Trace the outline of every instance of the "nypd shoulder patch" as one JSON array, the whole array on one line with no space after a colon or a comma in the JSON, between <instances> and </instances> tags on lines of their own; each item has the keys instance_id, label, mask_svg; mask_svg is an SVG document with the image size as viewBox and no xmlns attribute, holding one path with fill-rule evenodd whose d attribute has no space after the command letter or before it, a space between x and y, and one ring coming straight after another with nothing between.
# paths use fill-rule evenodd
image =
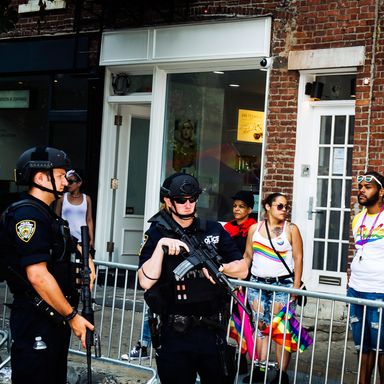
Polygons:
<instances>
[{"instance_id":1,"label":"nypd shoulder patch","mask_svg":"<svg viewBox=\"0 0 384 384\"><path fill-rule=\"evenodd\" d=\"M139 257L141 254L142 250L146 243L148 239L148 235L146 234L145 233L141 243L139 252L138 253Z\"/></svg>"},{"instance_id":2,"label":"nypd shoulder patch","mask_svg":"<svg viewBox=\"0 0 384 384\"><path fill-rule=\"evenodd\" d=\"M22 241L27 242L32 238L35 232L36 228L36 223L34 220L30 220L26 219L28 220L23 220L18 222L16 225L16 231L17 235Z\"/></svg>"}]
</instances>

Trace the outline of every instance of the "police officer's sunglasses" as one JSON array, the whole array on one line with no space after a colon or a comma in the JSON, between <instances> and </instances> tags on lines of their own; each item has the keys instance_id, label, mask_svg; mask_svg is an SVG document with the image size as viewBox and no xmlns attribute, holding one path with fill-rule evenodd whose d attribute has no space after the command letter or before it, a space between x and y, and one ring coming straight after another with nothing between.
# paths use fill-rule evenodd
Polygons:
<instances>
[{"instance_id":1,"label":"police officer's sunglasses","mask_svg":"<svg viewBox=\"0 0 384 384\"><path fill-rule=\"evenodd\" d=\"M175 197L171 199L178 204L185 204L188 200L190 203L194 203L198 200L198 196L193 196L189 197Z\"/></svg>"},{"instance_id":2,"label":"police officer's sunglasses","mask_svg":"<svg viewBox=\"0 0 384 384\"><path fill-rule=\"evenodd\" d=\"M365 182L370 183L374 180L379 184L382 189L383 187L382 183L374 176L372 175L360 175L358 176L357 177L357 182L360 183L363 181L367 181Z\"/></svg>"}]
</instances>

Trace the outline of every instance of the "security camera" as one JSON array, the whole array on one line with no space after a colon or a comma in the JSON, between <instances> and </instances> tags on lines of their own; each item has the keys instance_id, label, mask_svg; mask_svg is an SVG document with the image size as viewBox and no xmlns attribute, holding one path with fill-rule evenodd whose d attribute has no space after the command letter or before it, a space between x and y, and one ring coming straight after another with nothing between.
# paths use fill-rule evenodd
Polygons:
<instances>
[{"instance_id":1,"label":"security camera","mask_svg":"<svg viewBox=\"0 0 384 384\"><path fill-rule=\"evenodd\" d=\"M270 57L266 57L266 58L261 59L260 64L260 66L264 68L268 68L272 65L273 61L274 60Z\"/></svg>"}]
</instances>

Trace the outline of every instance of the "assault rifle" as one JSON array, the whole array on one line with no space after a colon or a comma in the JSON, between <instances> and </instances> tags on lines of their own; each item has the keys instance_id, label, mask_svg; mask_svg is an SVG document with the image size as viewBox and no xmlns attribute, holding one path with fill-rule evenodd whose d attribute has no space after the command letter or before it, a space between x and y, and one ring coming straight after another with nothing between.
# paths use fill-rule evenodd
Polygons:
<instances>
[{"instance_id":1,"label":"assault rifle","mask_svg":"<svg viewBox=\"0 0 384 384\"><path fill-rule=\"evenodd\" d=\"M198 239L196 235L188 236L177 223L174 222L167 212L161 209L159 224L163 226L166 229L172 231L178 235L181 241L182 241L189 247L189 253L184 250L180 254L186 259L176 267L173 271L176 277L181 279L192 269L196 267L202 268L206 268L208 272L213 279L221 288L225 289L244 310L249 315L251 315L250 310L240 301L235 293L237 288L233 286L225 274L219 271L219 268L222 263L222 257L218 254L216 249L212 244L208 244Z\"/></svg>"},{"instance_id":2,"label":"assault rifle","mask_svg":"<svg viewBox=\"0 0 384 384\"><path fill-rule=\"evenodd\" d=\"M83 306L81 315L91 323L94 324L94 313L92 305L92 300L90 286L91 279L90 281L91 270L89 266L89 233L88 226L81 226L82 255L81 282L81 299ZM86 344L87 366L87 382L88 384L92 383L91 358L91 347L95 346L95 357L100 357L100 346L98 334L96 332L92 331L87 328L86 331Z\"/></svg>"}]
</instances>

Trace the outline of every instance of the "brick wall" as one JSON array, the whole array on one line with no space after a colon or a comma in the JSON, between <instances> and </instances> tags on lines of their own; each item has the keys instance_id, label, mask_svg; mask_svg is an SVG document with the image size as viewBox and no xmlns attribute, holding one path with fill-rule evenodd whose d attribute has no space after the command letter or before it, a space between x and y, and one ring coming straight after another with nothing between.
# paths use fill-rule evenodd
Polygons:
<instances>
[{"instance_id":1,"label":"brick wall","mask_svg":"<svg viewBox=\"0 0 384 384\"><path fill-rule=\"evenodd\" d=\"M278 189L291 196L293 188L293 175L295 150L296 136L298 72L286 70L289 50L300 50L345 47L363 45L367 51L365 65L357 69L356 98L356 114L352 171L354 176L366 168L384 173L384 111L383 107L384 75L383 67L384 41L382 30L384 12L381 2L376 2L381 6L376 9L374 0L354 1L333 1L311 0L309 1L215 1L212 6L207 2L196 2L191 11L194 18L209 18L209 14L220 13L222 18L224 14L235 16L272 14L273 19L272 42L271 52L275 59L270 81L270 86L265 159L266 168L263 191L269 191ZM351 206L356 208L356 190L353 190ZM375 19L379 21L376 27L376 43L373 51L373 40L375 33ZM371 68L373 52L376 57L373 68ZM364 84L364 79L368 79L370 84Z\"/></svg>"},{"instance_id":2,"label":"brick wall","mask_svg":"<svg viewBox=\"0 0 384 384\"><path fill-rule=\"evenodd\" d=\"M366 50L366 63L357 70L355 145L353 156L353 175L366 168L375 168L384 173L384 151L382 150L384 142L383 114L382 109L384 84L382 63L384 46L382 33L378 33L376 44L376 65L372 73L371 68L372 44L375 27L376 8L374 0L354 1L325 1L321 0L299 1L193 1L188 16L193 20L208 20L212 18L233 18L238 17L272 15L273 19L271 52L274 59L274 63L270 81L270 86L266 146L266 169L263 190L269 191L278 189L291 196L293 189L293 176L297 111L297 93L299 77L297 71L287 71L288 52L292 50L299 50L344 47L363 45ZM379 8L377 14L379 20L383 19L383 9ZM369 140L368 164L366 164L366 154L367 140ZM372 79L370 84L364 85L364 78ZM372 83L372 98L369 97ZM354 196L352 204L357 202Z\"/></svg>"},{"instance_id":3,"label":"brick wall","mask_svg":"<svg viewBox=\"0 0 384 384\"><path fill-rule=\"evenodd\" d=\"M161 1L130 1L130 8L120 13L104 13L111 27L132 27L136 26L197 21L216 19L231 19L257 16L272 15L273 21L271 50L274 61L270 82L269 104L266 137L264 191L280 190L292 197L294 163L296 138L298 71L287 71L287 60L289 51L311 49L345 47L360 45L365 46L366 52L365 64L357 69L356 98L356 115L353 158L353 175L357 174L367 168L374 168L380 172L384 173L384 111L383 107L384 73L383 69L384 41L382 30L384 17L384 10L380 1L366 0L339 1L308 0L255 1L251 0L223 1L195 1L191 0L184 5L179 1L172 5L168 1L161 5ZM74 30L75 10L70 4L66 10L53 12L45 15L44 20L39 21L39 15L22 15L16 31L10 32L1 37L18 37L59 33L70 33ZM100 20L97 16L100 9L84 10L81 16L83 30L96 30ZM352 206L356 206L356 193L353 193ZM376 60L372 67L372 55ZM16 5L23 1L12 1ZM364 79L368 79L368 84L364 84ZM379 21L375 29L375 20ZM376 37L375 47L372 43ZM93 2L85 1L86 5Z\"/></svg>"},{"instance_id":4,"label":"brick wall","mask_svg":"<svg viewBox=\"0 0 384 384\"><path fill-rule=\"evenodd\" d=\"M384 43L379 22L375 53L376 57L376 65L371 72L372 43L375 23L375 0L331 1L316 0L304 1L256 1L252 0L222 1L188 1L189 7L178 1L172 8L168 2L143 1L130 1L131 8L114 15L113 24L120 27L196 21L216 19L229 19L256 16L272 15L273 20L271 52L275 59L270 82L270 92L268 118L266 152L266 169L264 190L279 189L291 196L293 184L293 167L295 148L298 76L297 71L287 71L287 58L290 50L299 50L364 45L366 49L366 64L357 70L357 84L355 142L353 168L354 173L363 170L366 165L367 132L369 132L369 142L368 167L378 168L379 172L384 172L384 153L381 149L384 143L383 114L382 110L384 83L382 62L384 53ZM44 13L42 20L39 14L21 14L16 30L2 35L1 38L34 36L73 33L75 29L76 14L73 0L68 2L67 9ZM82 31L97 31L100 25L101 9L96 3L88 0L83 2L84 6L80 14ZM105 10L104 19L111 23L111 10ZM13 0L12 4L16 7L27 0ZM384 10L379 8L378 19L383 19ZM363 85L364 78L368 78L371 84ZM138 19L139 11L143 12Z\"/></svg>"}]
</instances>

